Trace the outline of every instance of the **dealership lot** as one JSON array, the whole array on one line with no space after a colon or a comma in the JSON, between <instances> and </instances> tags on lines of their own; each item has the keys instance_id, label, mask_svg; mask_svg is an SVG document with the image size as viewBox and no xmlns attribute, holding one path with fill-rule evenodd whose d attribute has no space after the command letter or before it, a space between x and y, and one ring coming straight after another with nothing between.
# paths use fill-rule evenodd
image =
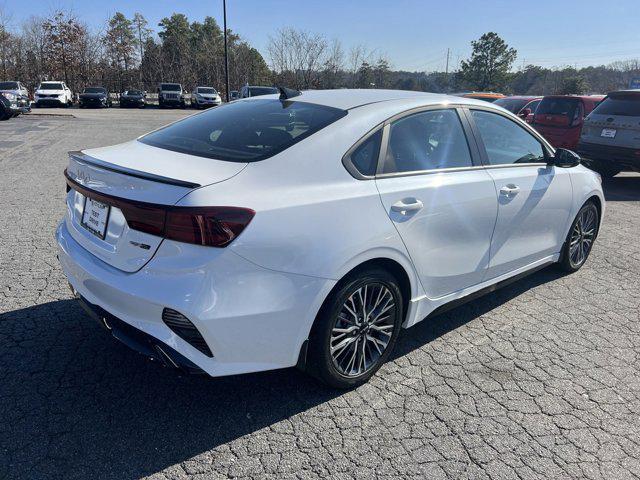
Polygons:
<instances>
[{"instance_id":1,"label":"dealership lot","mask_svg":"<svg viewBox=\"0 0 640 480\"><path fill-rule=\"evenodd\" d=\"M0 266L0 399L5 417L0 424L0 478L319 478L389 478L397 476L423 478L639 478L640 470L640 175L623 174L604 185L609 203L604 226L587 266L574 275L564 276L553 269L543 270L502 290L404 332L394 357L368 385L351 392L331 392L293 370L226 378L182 377L151 363L116 342L86 317L71 296L55 257L53 231L64 210L64 169L67 151L118 143L194 112L187 110L107 110L47 109L0 124Z\"/></svg>"}]
</instances>

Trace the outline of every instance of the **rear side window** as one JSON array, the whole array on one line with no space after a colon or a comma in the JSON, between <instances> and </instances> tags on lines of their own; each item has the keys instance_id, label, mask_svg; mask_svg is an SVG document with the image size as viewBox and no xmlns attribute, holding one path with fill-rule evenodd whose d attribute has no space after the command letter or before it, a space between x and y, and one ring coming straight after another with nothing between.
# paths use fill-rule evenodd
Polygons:
<instances>
[{"instance_id":1,"label":"rear side window","mask_svg":"<svg viewBox=\"0 0 640 480\"><path fill-rule=\"evenodd\" d=\"M487 154L489 164L494 165L525 163L536 163L545 161L544 151L540 142L531 134L514 122L500 115L484 111L472 110L472 116L479 132Z\"/></svg>"},{"instance_id":2,"label":"rear side window","mask_svg":"<svg viewBox=\"0 0 640 480\"><path fill-rule=\"evenodd\" d=\"M618 95L606 97L592 112L595 114L622 116L629 116L640 117L640 95L632 94L627 95Z\"/></svg>"},{"instance_id":3,"label":"rear side window","mask_svg":"<svg viewBox=\"0 0 640 480\"><path fill-rule=\"evenodd\" d=\"M446 168L467 167L472 165L471 157L465 135L459 117L454 109L427 111L404 117L392 123L390 127L389 138L383 173L393 173L412 172Z\"/></svg>"},{"instance_id":4,"label":"rear side window","mask_svg":"<svg viewBox=\"0 0 640 480\"><path fill-rule=\"evenodd\" d=\"M187 154L233 162L254 162L273 156L346 115L347 111L330 107L298 101L283 101L276 99L256 100L235 102L187 118L144 136L139 141L152 146Z\"/></svg>"},{"instance_id":5,"label":"rear side window","mask_svg":"<svg viewBox=\"0 0 640 480\"><path fill-rule=\"evenodd\" d=\"M376 173L379 154L382 136L382 130L381 128L362 142L351 154L349 158L354 167L363 175L368 176L374 176Z\"/></svg>"}]
</instances>

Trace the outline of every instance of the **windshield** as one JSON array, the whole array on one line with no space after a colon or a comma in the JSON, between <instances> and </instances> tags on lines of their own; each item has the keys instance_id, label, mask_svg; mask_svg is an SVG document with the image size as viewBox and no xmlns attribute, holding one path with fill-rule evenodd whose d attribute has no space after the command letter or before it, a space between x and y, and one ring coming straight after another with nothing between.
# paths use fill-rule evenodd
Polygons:
<instances>
[{"instance_id":1,"label":"windshield","mask_svg":"<svg viewBox=\"0 0 640 480\"><path fill-rule=\"evenodd\" d=\"M572 118L575 116L577 108L580 102L579 98L553 97L545 97L540 103L535 113L538 115L560 115Z\"/></svg>"},{"instance_id":2,"label":"windshield","mask_svg":"<svg viewBox=\"0 0 640 480\"><path fill-rule=\"evenodd\" d=\"M39 85L39 90L63 90L63 87L61 83L43 83Z\"/></svg>"},{"instance_id":3,"label":"windshield","mask_svg":"<svg viewBox=\"0 0 640 480\"><path fill-rule=\"evenodd\" d=\"M198 87L197 89L197 93L206 94L215 94L217 93L215 89L214 88L206 87Z\"/></svg>"},{"instance_id":4,"label":"windshield","mask_svg":"<svg viewBox=\"0 0 640 480\"><path fill-rule=\"evenodd\" d=\"M102 87L89 87L85 88L83 93L106 93L106 89Z\"/></svg>"},{"instance_id":5,"label":"windshield","mask_svg":"<svg viewBox=\"0 0 640 480\"><path fill-rule=\"evenodd\" d=\"M19 88L17 82L0 82L0 90L15 90Z\"/></svg>"},{"instance_id":6,"label":"windshield","mask_svg":"<svg viewBox=\"0 0 640 480\"><path fill-rule=\"evenodd\" d=\"M129 90L125 92L125 95L142 95L143 93L142 91L138 90Z\"/></svg>"},{"instance_id":7,"label":"windshield","mask_svg":"<svg viewBox=\"0 0 640 480\"><path fill-rule=\"evenodd\" d=\"M593 114L624 116L633 116L640 117L640 95L636 94L617 94L606 97L593 111Z\"/></svg>"},{"instance_id":8,"label":"windshield","mask_svg":"<svg viewBox=\"0 0 640 480\"><path fill-rule=\"evenodd\" d=\"M506 98L502 98L495 101L494 103L499 106L504 108L513 113L517 113L526 105L527 105L530 99L520 99Z\"/></svg>"},{"instance_id":9,"label":"windshield","mask_svg":"<svg viewBox=\"0 0 640 480\"><path fill-rule=\"evenodd\" d=\"M253 97L256 96L266 95L271 94L275 94L279 92L277 88L273 87L249 87L249 96Z\"/></svg>"},{"instance_id":10,"label":"windshield","mask_svg":"<svg viewBox=\"0 0 640 480\"><path fill-rule=\"evenodd\" d=\"M274 99L246 102L237 102L228 104L201 114L192 116L149 134L139 139L142 143L165 149L198 156L233 162L253 162L273 156L346 115L347 111L330 107L298 101L282 101Z\"/></svg>"},{"instance_id":11,"label":"windshield","mask_svg":"<svg viewBox=\"0 0 640 480\"><path fill-rule=\"evenodd\" d=\"M161 90L166 91L180 91L181 89L181 85L179 84L161 84Z\"/></svg>"}]
</instances>

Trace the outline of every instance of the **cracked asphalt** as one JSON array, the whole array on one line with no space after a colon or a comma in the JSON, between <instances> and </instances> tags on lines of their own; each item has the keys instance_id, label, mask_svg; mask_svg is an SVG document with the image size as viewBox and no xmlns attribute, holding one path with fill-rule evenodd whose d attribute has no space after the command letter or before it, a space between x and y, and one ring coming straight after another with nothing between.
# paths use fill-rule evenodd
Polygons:
<instances>
[{"instance_id":1,"label":"cracked asphalt","mask_svg":"<svg viewBox=\"0 0 640 480\"><path fill-rule=\"evenodd\" d=\"M55 257L53 231L64 210L63 170L67 151L111 144L132 138L189 112L116 110L73 112L78 118L34 115L0 122L0 479L171 479L250 478L295 479L335 478L578 479L639 479L640 473L640 175L624 174L605 184L608 206L606 220L587 265L578 273L566 276L550 268L402 333L394 358L366 386L345 393L328 390L294 370L215 379L179 376L128 350L87 318L71 296Z\"/></svg>"}]
</instances>

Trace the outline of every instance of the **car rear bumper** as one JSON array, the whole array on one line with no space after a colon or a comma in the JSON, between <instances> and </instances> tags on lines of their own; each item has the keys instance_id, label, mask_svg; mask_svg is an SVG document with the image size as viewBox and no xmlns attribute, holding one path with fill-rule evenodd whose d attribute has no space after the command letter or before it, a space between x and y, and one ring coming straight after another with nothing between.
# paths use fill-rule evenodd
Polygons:
<instances>
[{"instance_id":1,"label":"car rear bumper","mask_svg":"<svg viewBox=\"0 0 640 480\"><path fill-rule=\"evenodd\" d=\"M113 321L125 332L130 327L141 332L146 341L137 340L135 348L152 357L155 342L168 347L210 375L219 376L290 367L298 362L299 353L323 300L335 284L334 280L277 272L257 266L227 248L221 249L192 245L164 240L153 259L137 273L127 273L110 266L87 251L72 236L62 221L56 231L59 261L72 288L95 311ZM212 353L210 358L178 335L162 321L164 308L170 308L186 316L202 335Z\"/></svg>"},{"instance_id":2,"label":"car rear bumper","mask_svg":"<svg viewBox=\"0 0 640 480\"><path fill-rule=\"evenodd\" d=\"M585 165L595 163L606 166L610 166L616 168L627 169L640 171L640 149L636 149L604 145L584 142L580 142L577 147L577 151L583 158Z\"/></svg>"}]
</instances>

